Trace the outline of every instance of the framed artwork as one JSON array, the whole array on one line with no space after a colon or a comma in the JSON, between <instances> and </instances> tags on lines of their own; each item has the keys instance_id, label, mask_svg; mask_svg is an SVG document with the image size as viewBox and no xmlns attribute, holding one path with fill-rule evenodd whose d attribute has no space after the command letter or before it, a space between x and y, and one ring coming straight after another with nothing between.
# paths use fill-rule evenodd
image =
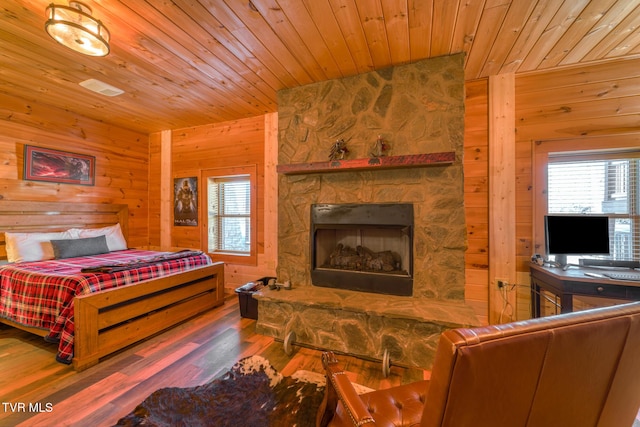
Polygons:
<instances>
[{"instance_id":1,"label":"framed artwork","mask_svg":"<svg viewBox=\"0 0 640 427\"><path fill-rule=\"evenodd\" d=\"M198 198L197 177L188 177L186 178L174 178L174 226L198 226Z\"/></svg>"},{"instance_id":2,"label":"framed artwork","mask_svg":"<svg viewBox=\"0 0 640 427\"><path fill-rule=\"evenodd\" d=\"M24 180L71 184L86 185L91 186L95 185L95 157L83 154L79 154L39 147L25 145L24 152Z\"/></svg>"}]
</instances>

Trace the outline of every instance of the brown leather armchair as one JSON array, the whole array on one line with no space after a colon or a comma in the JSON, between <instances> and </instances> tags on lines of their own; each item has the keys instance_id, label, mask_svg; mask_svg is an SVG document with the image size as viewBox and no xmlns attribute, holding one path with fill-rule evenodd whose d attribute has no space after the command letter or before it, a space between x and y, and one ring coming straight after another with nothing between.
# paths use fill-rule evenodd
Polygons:
<instances>
[{"instance_id":1,"label":"brown leather armchair","mask_svg":"<svg viewBox=\"0 0 640 427\"><path fill-rule=\"evenodd\" d=\"M492 326L451 330L442 333L432 369L431 379L359 395L339 367L334 355L329 352L322 354L328 380L324 401L316 420L319 426L356 426L539 427L631 427L640 407L640 302Z\"/></svg>"}]
</instances>

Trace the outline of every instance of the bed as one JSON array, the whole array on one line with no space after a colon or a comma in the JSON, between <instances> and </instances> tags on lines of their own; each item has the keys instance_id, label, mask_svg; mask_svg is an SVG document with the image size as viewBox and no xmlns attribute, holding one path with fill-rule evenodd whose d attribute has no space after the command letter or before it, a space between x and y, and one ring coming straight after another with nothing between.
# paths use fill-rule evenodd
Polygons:
<instances>
[{"instance_id":1,"label":"bed","mask_svg":"<svg viewBox=\"0 0 640 427\"><path fill-rule=\"evenodd\" d=\"M7 259L16 259L13 249L14 242L7 246L7 241L25 233L58 233L68 230L86 231L118 227L125 239L128 235L128 205L110 204L74 204L39 202L0 201L0 258L5 264L0 269L0 288L0 322L41 336L48 340L59 342L57 357L60 362L73 363L75 370L83 370L98 363L101 358L224 303L224 264L211 262L208 256L199 251L160 252L143 249L120 248L106 253L65 257L56 260L7 263ZM56 257L66 250L69 242L93 241L94 239L74 234L70 240L56 240ZM94 240L104 240L106 236L97 236ZM73 249L65 255L75 255ZM46 282L43 276L49 276Z\"/></svg>"}]
</instances>

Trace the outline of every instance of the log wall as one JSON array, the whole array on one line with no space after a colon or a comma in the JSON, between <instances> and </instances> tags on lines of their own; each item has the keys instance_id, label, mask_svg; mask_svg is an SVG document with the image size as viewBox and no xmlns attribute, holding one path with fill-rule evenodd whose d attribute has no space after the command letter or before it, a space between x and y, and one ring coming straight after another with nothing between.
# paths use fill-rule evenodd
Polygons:
<instances>
[{"instance_id":1,"label":"log wall","mask_svg":"<svg viewBox=\"0 0 640 427\"><path fill-rule=\"evenodd\" d=\"M60 110L0 94L0 110L4 112L0 118L0 200L60 201L70 203L102 203L127 204L129 209L129 245L134 246L143 246L148 244L148 202L149 151L147 135L112 126ZM23 180L24 145L29 145L95 156L96 160L96 178L94 186L63 184Z\"/></svg>"},{"instance_id":2,"label":"log wall","mask_svg":"<svg viewBox=\"0 0 640 427\"><path fill-rule=\"evenodd\" d=\"M163 165L160 135L145 135L0 94L3 115L0 120L0 199L112 203L127 203L130 211L130 241L133 246L159 245L162 228L159 172ZM556 71L515 76L515 146L516 190L512 203L516 213L515 235L517 291L518 295L516 318L528 317L528 264L530 255L537 251L533 237L534 172L532 160L535 140L559 140L595 136L640 135L640 58ZM273 202L277 193L274 149L277 145L274 137L276 114L256 118L172 131L173 176L192 176L199 167L211 167L234 152L246 153L255 149L270 152L260 175L268 181L259 185L263 209L260 233L258 267L229 266L227 287L246 282L274 270L277 248L275 244L275 209ZM467 81L465 100L464 182L467 235L465 300L472 305L481 319L488 321L490 312L500 312L501 303L489 297L489 224L488 115L488 80ZM96 185L92 187L22 181L23 149L25 144L54 148L96 156ZM198 243L198 232L171 229L171 244L191 246Z\"/></svg>"},{"instance_id":3,"label":"log wall","mask_svg":"<svg viewBox=\"0 0 640 427\"><path fill-rule=\"evenodd\" d=\"M489 301L489 192L488 147L488 80L484 79L479 81L467 82L465 86L465 118L464 157L463 161L464 171L464 195L465 215L467 230L467 248L465 252L465 302L474 308L476 314L484 323L488 323Z\"/></svg>"},{"instance_id":4,"label":"log wall","mask_svg":"<svg viewBox=\"0 0 640 427\"><path fill-rule=\"evenodd\" d=\"M629 136L640 136L640 59L619 61L586 67L574 67L546 73L538 73L520 76L516 80L516 233L518 284L529 285L529 260L533 253L542 252L543 242L534 240L534 179L535 173L533 161L536 141L544 141L547 146L575 139L586 141L592 138L606 136L608 140L606 144L613 149L617 144L628 145ZM529 296L526 292L526 286L519 286L518 316L528 316ZM583 145L578 141L577 146Z\"/></svg>"},{"instance_id":5,"label":"log wall","mask_svg":"<svg viewBox=\"0 0 640 427\"><path fill-rule=\"evenodd\" d=\"M257 213L258 217L257 226L257 265L225 264L225 286L229 291L247 282L266 276L273 276L275 271L275 256L277 250L272 243L273 237L266 243L265 233L274 235L276 222L274 207L277 191L273 183L275 172L274 161L265 160L265 142L274 137L273 126L278 122L270 115L176 130L171 131L171 161L163 160L161 136L157 134L151 135L150 152L151 170L159 171L168 166L171 171L171 183L174 178L198 177L198 191L201 195L205 188L200 179L201 170L236 166L257 165L257 182L258 190ZM164 224L170 228L170 239L172 248L204 248L205 244L201 240L201 233L204 222L205 211L203 206L199 206L200 219L197 227L185 226L174 226L172 221L166 221L167 212L162 211L161 199L162 184L158 173L151 173L149 180L149 186L152 193L150 197L150 227L151 234L150 245L161 246L160 238ZM271 178L265 179L265 169L270 171ZM265 245L269 246L270 250L265 257ZM272 156L271 152L267 150L267 156Z\"/></svg>"},{"instance_id":6,"label":"log wall","mask_svg":"<svg viewBox=\"0 0 640 427\"><path fill-rule=\"evenodd\" d=\"M568 68L551 72L518 75L515 80L515 193L509 202L515 211L515 235L509 237L515 241L516 261L515 266L516 282L509 300L515 302L512 318L524 319L529 317L529 261L532 254L541 251L542 242L534 241L534 216L535 172L533 159L536 141L547 141L544 145L563 144L568 140L585 139L607 136L613 148L617 140L627 146L629 138L640 137L640 59L575 68ZM497 178L491 175L488 167L489 115L489 93L488 80L466 82L465 123L465 201L468 245L466 253L466 301L475 308L480 317L489 321L489 317L498 318L504 303L490 288L493 279L489 277L489 248L492 243L489 239L489 181ZM498 264L504 260L493 260Z\"/></svg>"}]
</instances>

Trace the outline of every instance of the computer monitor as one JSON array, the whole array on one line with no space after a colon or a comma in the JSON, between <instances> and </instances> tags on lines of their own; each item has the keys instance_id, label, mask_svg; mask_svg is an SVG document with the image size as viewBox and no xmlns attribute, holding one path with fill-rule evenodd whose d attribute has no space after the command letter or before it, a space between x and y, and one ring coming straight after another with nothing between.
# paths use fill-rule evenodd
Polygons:
<instances>
[{"instance_id":1,"label":"computer monitor","mask_svg":"<svg viewBox=\"0 0 640 427\"><path fill-rule=\"evenodd\" d=\"M567 255L610 255L609 220L607 216L587 215L558 215L545 215L545 231L546 251L547 255L555 255L556 261L563 266L567 264Z\"/></svg>"}]
</instances>

